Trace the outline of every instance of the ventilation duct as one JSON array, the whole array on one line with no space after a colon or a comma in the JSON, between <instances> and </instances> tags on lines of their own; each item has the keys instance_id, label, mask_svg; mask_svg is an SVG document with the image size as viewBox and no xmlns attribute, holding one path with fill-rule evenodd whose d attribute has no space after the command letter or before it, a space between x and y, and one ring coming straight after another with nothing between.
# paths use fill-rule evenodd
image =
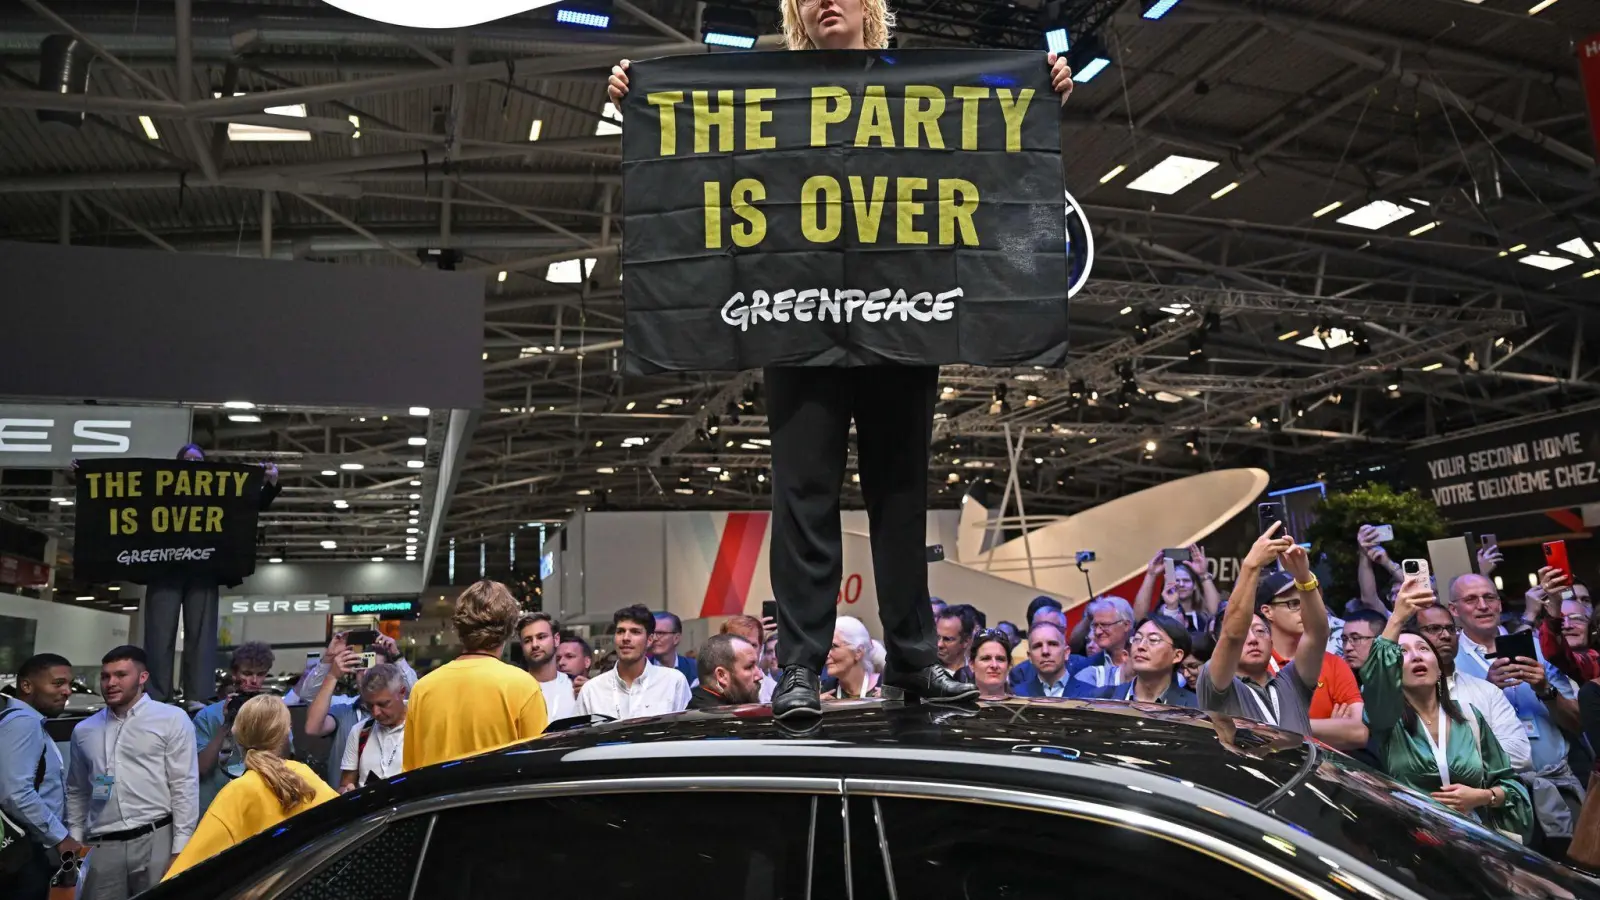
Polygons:
<instances>
[{"instance_id":1,"label":"ventilation duct","mask_svg":"<svg viewBox=\"0 0 1600 900\"><path fill-rule=\"evenodd\" d=\"M40 44L40 90L52 93L82 95L87 92L90 64L94 53L78 39L69 35L49 35ZM78 128L83 124L87 114L53 110L37 110L40 123Z\"/></svg>"}]
</instances>

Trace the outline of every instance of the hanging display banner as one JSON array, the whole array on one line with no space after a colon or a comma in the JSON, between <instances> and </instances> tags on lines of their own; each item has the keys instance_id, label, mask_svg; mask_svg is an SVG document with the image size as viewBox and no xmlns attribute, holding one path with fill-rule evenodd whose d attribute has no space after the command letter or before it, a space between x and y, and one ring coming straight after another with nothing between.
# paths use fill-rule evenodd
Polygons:
<instances>
[{"instance_id":1,"label":"hanging display banner","mask_svg":"<svg viewBox=\"0 0 1600 900\"><path fill-rule=\"evenodd\" d=\"M166 574L205 574L224 584L234 583L254 571L257 520L264 473L259 466L148 459L83 461L77 472L74 572L82 582L123 581L142 583Z\"/></svg>"},{"instance_id":2,"label":"hanging display banner","mask_svg":"<svg viewBox=\"0 0 1600 900\"><path fill-rule=\"evenodd\" d=\"M1408 450L1411 483L1431 497L1446 519L1455 522L1578 506L1600 500L1600 416L1582 412L1459 439L1433 443Z\"/></svg>"},{"instance_id":3,"label":"hanging display banner","mask_svg":"<svg viewBox=\"0 0 1600 900\"><path fill-rule=\"evenodd\" d=\"M1587 99L1591 130L1594 140L1595 154L1600 157L1600 33L1596 33L1579 43L1580 72Z\"/></svg>"},{"instance_id":4,"label":"hanging display banner","mask_svg":"<svg viewBox=\"0 0 1600 900\"><path fill-rule=\"evenodd\" d=\"M1087 274L1087 260L1071 263L1062 240L1068 233L1060 150L1059 103L1041 52L897 50L717 54L648 60L631 66L623 135L625 348L634 371L729 371L768 365L849 366L891 363L1060 366L1066 361L1068 292ZM1067 242L1089 253L1087 239Z\"/></svg>"},{"instance_id":5,"label":"hanging display banner","mask_svg":"<svg viewBox=\"0 0 1600 900\"><path fill-rule=\"evenodd\" d=\"M192 411L174 407L120 407L65 405L0 405L0 468L66 468L75 460L146 456L171 453L190 440Z\"/></svg>"}]
</instances>

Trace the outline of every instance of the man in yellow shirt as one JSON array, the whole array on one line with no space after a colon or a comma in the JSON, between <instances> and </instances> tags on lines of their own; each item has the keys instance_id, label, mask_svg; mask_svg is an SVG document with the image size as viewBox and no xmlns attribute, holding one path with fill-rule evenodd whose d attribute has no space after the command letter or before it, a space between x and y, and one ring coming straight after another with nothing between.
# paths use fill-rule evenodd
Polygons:
<instances>
[{"instance_id":1,"label":"man in yellow shirt","mask_svg":"<svg viewBox=\"0 0 1600 900\"><path fill-rule=\"evenodd\" d=\"M421 678L412 690L403 745L403 766L406 771L466 757L540 735L547 725L547 712L539 682L524 670L501 661L499 654L521 612L509 590L498 582L481 580L464 591L456 601L453 619L465 651L458 658Z\"/></svg>"}]
</instances>

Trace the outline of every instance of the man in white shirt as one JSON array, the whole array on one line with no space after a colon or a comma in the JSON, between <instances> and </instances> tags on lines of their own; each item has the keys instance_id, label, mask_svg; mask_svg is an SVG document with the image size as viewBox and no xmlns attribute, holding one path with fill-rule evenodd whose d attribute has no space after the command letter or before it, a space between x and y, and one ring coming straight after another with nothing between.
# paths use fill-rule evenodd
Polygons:
<instances>
[{"instance_id":1,"label":"man in white shirt","mask_svg":"<svg viewBox=\"0 0 1600 900\"><path fill-rule=\"evenodd\" d=\"M339 790L343 793L401 773L403 769L403 744L409 687L401 669L394 663L382 663L365 671L360 678L361 700L372 716L350 729L342 756Z\"/></svg>"},{"instance_id":2,"label":"man in white shirt","mask_svg":"<svg viewBox=\"0 0 1600 900\"><path fill-rule=\"evenodd\" d=\"M1504 750L1514 771L1522 773L1531 771L1531 746L1528 734L1503 691L1484 679L1457 671L1458 628L1448 608L1436 604L1418 610L1416 617L1417 629L1433 649L1453 699L1480 712Z\"/></svg>"},{"instance_id":3,"label":"man in white shirt","mask_svg":"<svg viewBox=\"0 0 1600 900\"><path fill-rule=\"evenodd\" d=\"M543 693L549 722L554 722L574 715L576 700L571 677L558 670L556 652L560 639L560 624L545 612L535 612L523 616L518 622L517 631L528 669L538 682Z\"/></svg>"},{"instance_id":4,"label":"man in white shirt","mask_svg":"<svg viewBox=\"0 0 1600 900\"><path fill-rule=\"evenodd\" d=\"M687 679L673 666L649 664L647 656L656 619L648 608L635 605L617 611L613 616L616 663L615 669L592 678L584 685L577 699L575 715L600 714L619 720L677 712L687 708L692 696Z\"/></svg>"},{"instance_id":5,"label":"man in white shirt","mask_svg":"<svg viewBox=\"0 0 1600 900\"><path fill-rule=\"evenodd\" d=\"M188 716L179 708L154 701L144 693L149 676L144 650L126 644L104 655L99 685L107 706L75 727L71 736L69 776L66 791L68 827L72 837L91 846L87 874L79 892L81 900L123 900L157 885L193 833L198 819L198 770L194 728Z\"/></svg>"}]
</instances>

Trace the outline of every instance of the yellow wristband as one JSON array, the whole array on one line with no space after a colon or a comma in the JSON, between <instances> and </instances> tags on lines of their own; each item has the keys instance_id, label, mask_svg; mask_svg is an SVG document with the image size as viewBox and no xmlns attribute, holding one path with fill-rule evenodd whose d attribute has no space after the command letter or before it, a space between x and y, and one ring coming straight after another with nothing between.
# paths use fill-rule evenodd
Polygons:
<instances>
[{"instance_id":1,"label":"yellow wristband","mask_svg":"<svg viewBox=\"0 0 1600 900\"><path fill-rule=\"evenodd\" d=\"M1319 589L1319 582L1314 574L1312 578L1309 582L1302 583L1297 580L1295 584L1296 589L1301 592L1310 592Z\"/></svg>"}]
</instances>

